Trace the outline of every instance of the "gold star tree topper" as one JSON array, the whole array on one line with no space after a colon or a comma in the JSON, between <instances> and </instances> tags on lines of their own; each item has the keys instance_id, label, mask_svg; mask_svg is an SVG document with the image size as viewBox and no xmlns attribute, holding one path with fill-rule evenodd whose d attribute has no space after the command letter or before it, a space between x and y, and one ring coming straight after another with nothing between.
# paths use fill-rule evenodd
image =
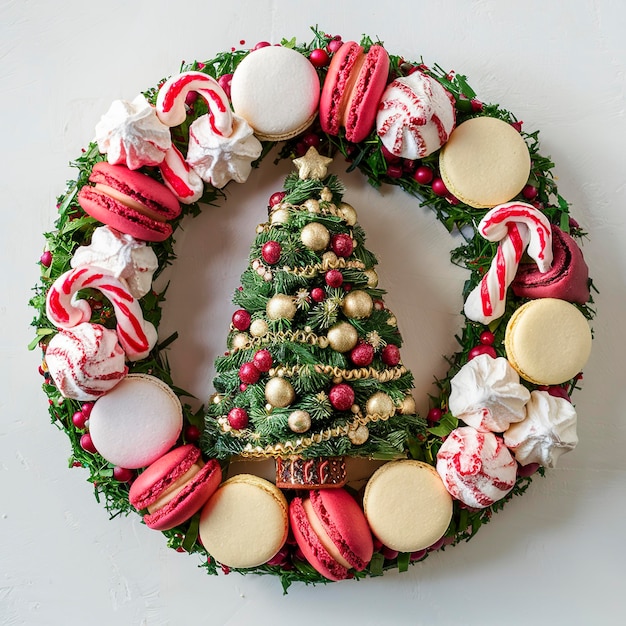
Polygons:
<instances>
[{"instance_id":1,"label":"gold star tree topper","mask_svg":"<svg viewBox=\"0 0 626 626\"><path fill-rule=\"evenodd\" d=\"M314 147L310 147L304 156L293 160L293 162L298 169L300 180L311 179L322 179L326 177L328 165L332 162L332 158L321 156Z\"/></svg>"}]
</instances>

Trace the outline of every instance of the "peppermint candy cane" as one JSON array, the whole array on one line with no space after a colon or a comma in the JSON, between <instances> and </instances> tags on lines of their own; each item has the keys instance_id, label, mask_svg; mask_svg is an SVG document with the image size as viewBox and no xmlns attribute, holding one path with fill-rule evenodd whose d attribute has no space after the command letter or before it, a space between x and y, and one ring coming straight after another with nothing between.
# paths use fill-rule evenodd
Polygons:
<instances>
[{"instance_id":1,"label":"peppermint candy cane","mask_svg":"<svg viewBox=\"0 0 626 626\"><path fill-rule=\"evenodd\" d=\"M173 144L166 152L164 160L159 166L160 172L167 187L172 191L179 201L185 204L190 204L195 202L201 198L204 188L203 182L199 175L189 166L182 154Z\"/></svg>"},{"instance_id":2,"label":"peppermint candy cane","mask_svg":"<svg viewBox=\"0 0 626 626\"><path fill-rule=\"evenodd\" d=\"M176 126L184 122L187 114L185 106L185 101L189 92L195 92L204 98L208 106L208 114L212 130L218 135L228 137L232 132L232 116L227 95L215 79L205 73L194 71L190 71L177 74L168 79L162 86L159 91L156 104L156 113L162 123L171 127Z\"/></svg>"},{"instance_id":3,"label":"peppermint candy cane","mask_svg":"<svg viewBox=\"0 0 626 626\"><path fill-rule=\"evenodd\" d=\"M544 273L550 268L552 261L552 231L550 223L546 216L529 204L514 201L494 207L486 214L479 224L478 231L485 239L499 243L498 249L489 269L480 282L469 295L464 306L465 315L471 320L486 324L504 314L507 289L515 277L521 259L525 249L530 257L537 263L540 272Z\"/></svg>"},{"instance_id":4,"label":"peppermint candy cane","mask_svg":"<svg viewBox=\"0 0 626 626\"><path fill-rule=\"evenodd\" d=\"M76 298L77 291L87 288L98 289L108 298L114 308L117 324L116 329L119 341L129 360L136 361L146 357L157 342L157 333L152 323L145 321L139 303L132 295L125 284L102 269L94 266L80 266L63 274L54 282L47 295L46 312L49 319L58 327L71 328L83 322L88 322L91 317L91 308L88 301Z\"/></svg>"}]
</instances>

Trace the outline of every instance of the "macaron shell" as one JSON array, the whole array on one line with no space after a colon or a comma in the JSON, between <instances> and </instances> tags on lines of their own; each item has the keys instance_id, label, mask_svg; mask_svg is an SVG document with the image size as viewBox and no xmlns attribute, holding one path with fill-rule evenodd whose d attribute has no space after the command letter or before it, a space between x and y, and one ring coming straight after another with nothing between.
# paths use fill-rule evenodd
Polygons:
<instances>
[{"instance_id":1,"label":"macaron shell","mask_svg":"<svg viewBox=\"0 0 626 626\"><path fill-rule=\"evenodd\" d=\"M413 460L403 460L388 463L382 466L375 472L367 483L364 495L364 509L366 518L375 536L387 547L402 552L411 552L427 548L441 538L448 528L452 515L452 499L435 468L425 463Z\"/></svg>"},{"instance_id":2,"label":"macaron shell","mask_svg":"<svg viewBox=\"0 0 626 626\"><path fill-rule=\"evenodd\" d=\"M237 67L233 75L231 85L231 99L235 113L246 120L259 138L276 141L291 138L304 130L314 121L320 94L320 86L319 79L314 67L306 57L299 53L283 46L267 46L249 53Z\"/></svg>"},{"instance_id":3,"label":"macaron shell","mask_svg":"<svg viewBox=\"0 0 626 626\"><path fill-rule=\"evenodd\" d=\"M106 460L121 467L132 469L146 467L158 459L175 444L182 429L182 409L179 399L169 387L158 378L144 374L130 374L109 392L96 401L91 412L89 423L90 434L95 447Z\"/></svg>"},{"instance_id":4,"label":"macaron shell","mask_svg":"<svg viewBox=\"0 0 626 626\"><path fill-rule=\"evenodd\" d=\"M223 483L204 506L200 519L200 537L204 546L212 557L222 564L234 568L249 568L258 566L266 562L276 555L287 539L288 529L288 507L286 499L280 490L270 482L251 474L238 474Z\"/></svg>"},{"instance_id":5,"label":"macaron shell","mask_svg":"<svg viewBox=\"0 0 626 626\"><path fill-rule=\"evenodd\" d=\"M453 130L448 141L441 150L439 162L441 176L449 192L466 204L475 208L489 208L509 201L519 194L528 180L531 162L528 148L519 132L506 122L497 118L485 117L477 117L465 121Z\"/></svg>"},{"instance_id":6,"label":"macaron shell","mask_svg":"<svg viewBox=\"0 0 626 626\"><path fill-rule=\"evenodd\" d=\"M517 309L508 322L505 334L505 346L507 357L511 365L524 379L539 385L557 385L572 379L581 371L590 356L592 340L591 330L585 317L574 305L562 300L551 298L543 298L528 302Z\"/></svg>"}]
</instances>

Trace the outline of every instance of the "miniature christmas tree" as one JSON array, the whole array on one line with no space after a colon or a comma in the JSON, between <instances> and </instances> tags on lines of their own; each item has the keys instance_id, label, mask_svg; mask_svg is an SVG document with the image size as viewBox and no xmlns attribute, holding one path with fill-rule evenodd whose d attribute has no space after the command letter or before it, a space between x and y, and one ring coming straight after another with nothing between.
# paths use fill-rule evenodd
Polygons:
<instances>
[{"instance_id":1,"label":"miniature christmas tree","mask_svg":"<svg viewBox=\"0 0 626 626\"><path fill-rule=\"evenodd\" d=\"M247 267L232 301L240 308L233 314L226 355L216 359L215 394L209 403L202 443L206 455L224 459L235 455L252 458L277 458L277 485L292 488L333 487L345 483L345 455L387 460L404 457L412 440L422 432L425 424L415 413L411 375L400 358L401 337L394 314L386 308L375 270L376 257L365 248L365 235L353 207L342 201L343 186L336 176L325 173L329 160L312 149L303 157L294 161L300 171L287 176L284 194L272 197L268 222L258 226Z\"/></svg>"}]
</instances>

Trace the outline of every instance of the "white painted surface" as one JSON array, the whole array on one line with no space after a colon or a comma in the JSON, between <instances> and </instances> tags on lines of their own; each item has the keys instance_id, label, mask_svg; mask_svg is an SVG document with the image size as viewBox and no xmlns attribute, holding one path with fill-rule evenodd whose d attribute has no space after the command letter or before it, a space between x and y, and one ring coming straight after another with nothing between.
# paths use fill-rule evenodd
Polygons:
<instances>
[{"instance_id":1,"label":"white painted surface","mask_svg":"<svg viewBox=\"0 0 626 626\"><path fill-rule=\"evenodd\" d=\"M626 313L626 192L624 168L626 57L624 33L626 10L619 0L417 2L325 1L309 3L274 0L214 2L167 1L93 3L71 0L60 3L36 1L3 2L0 8L0 54L2 141L0 186L3 287L0 297L0 362L2 382L0 440L0 621L4 624L312 624L345 622L368 624L623 624L626 493L625 343L622 324ZM26 304L37 276L44 231L52 228L56 198L72 173L66 165L92 137L93 126L114 98L128 98L178 69L181 59L208 58L229 47L292 36L307 42L314 23L352 40L364 33L380 37L392 52L465 73L480 96L514 111L528 130L541 129L543 152L553 156L561 192L573 205L573 214L590 235L583 249L600 292L593 353L585 372L584 390L576 395L581 445L523 497L514 501L470 542L436 555L404 574L314 588L295 585L284 598L277 579L238 575L207 577L192 557L167 550L160 534L147 530L136 517L111 520L94 499L83 470L66 468L69 448L64 436L49 424L37 369L39 354L26 352L32 315ZM453 243L429 214L399 194L384 188L381 194L350 176L347 199L353 203L381 261L381 278L407 341L403 354L423 391L443 368L440 355L453 349L463 275L449 267L446 254ZM180 262L175 266L164 327L185 329L171 356L177 381L203 397L210 391L212 357L223 350L230 301L268 195L280 186L284 170L267 165L243 187L231 189L226 207L210 209L179 238Z\"/></svg>"}]
</instances>

